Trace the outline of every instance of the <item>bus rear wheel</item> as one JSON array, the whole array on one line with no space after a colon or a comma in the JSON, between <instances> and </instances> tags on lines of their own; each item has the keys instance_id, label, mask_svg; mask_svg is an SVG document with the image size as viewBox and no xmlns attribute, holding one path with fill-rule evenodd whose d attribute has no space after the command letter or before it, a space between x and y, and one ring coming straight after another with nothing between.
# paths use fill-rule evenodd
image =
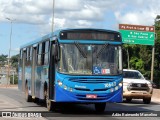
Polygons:
<instances>
[{"instance_id":1,"label":"bus rear wheel","mask_svg":"<svg viewBox=\"0 0 160 120\"><path fill-rule=\"evenodd\" d=\"M28 85L26 83L25 90L25 98L27 102L32 102L32 96L29 95L28 90Z\"/></svg>"},{"instance_id":2,"label":"bus rear wheel","mask_svg":"<svg viewBox=\"0 0 160 120\"><path fill-rule=\"evenodd\" d=\"M95 108L96 112L100 113L103 112L104 112L106 105L106 103L95 103Z\"/></svg>"}]
</instances>

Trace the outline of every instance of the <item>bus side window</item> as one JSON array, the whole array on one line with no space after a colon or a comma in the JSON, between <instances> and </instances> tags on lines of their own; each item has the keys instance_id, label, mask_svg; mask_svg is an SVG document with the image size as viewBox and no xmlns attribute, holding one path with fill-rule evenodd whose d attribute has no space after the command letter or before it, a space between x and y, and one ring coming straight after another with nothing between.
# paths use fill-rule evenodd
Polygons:
<instances>
[{"instance_id":1,"label":"bus side window","mask_svg":"<svg viewBox=\"0 0 160 120\"><path fill-rule=\"evenodd\" d=\"M47 65L49 60L48 61L49 57L48 54L49 56L49 41L47 41L45 42L45 46L44 59L44 65Z\"/></svg>"},{"instance_id":2,"label":"bus side window","mask_svg":"<svg viewBox=\"0 0 160 120\"><path fill-rule=\"evenodd\" d=\"M30 50L29 46L26 50L27 54L26 55L26 60L25 65L28 66L29 64L29 58Z\"/></svg>"},{"instance_id":3,"label":"bus side window","mask_svg":"<svg viewBox=\"0 0 160 120\"><path fill-rule=\"evenodd\" d=\"M19 61L19 66L22 67L22 61L23 55L22 57L23 53L22 55L23 51L21 48L20 52Z\"/></svg>"},{"instance_id":4,"label":"bus side window","mask_svg":"<svg viewBox=\"0 0 160 120\"><path fill-rule=\"evenodd\" d=\"M45 42L42 43L42 47L41 60L41 65L44 65L44 61L45 49Z\"/></svg>"},{"instance_id":5,"label":"bus side window","mask_svg":"<svg viewBox=\"0 0 160 120\"><path fill-rule=\"evenodd\" d=\"M41 42L38 46L37 57L37 65L41 65L42 64L41 61L42 48L42 44Z\"/></svg>"},{"instance_id":6,"label":"bus side window","mask_svg":"<svg viewBox=\"0 0 160 120\"><path fill-rule=\"evenodd\" d=\"M48 40L42 43L39 43L37 51L37 65L40 65L38 66L43 65L47 65L49 60L49 46L50 42Z\"/></svg>"},{"instance_id":7,"label":"bus side window","mask_svg":"<svg viewBox=\"0 0 160 120\"><path fill-rule=\"evenodd\" d=\"M30 54L29 59L31 65L32 62L32 53L33 47L31 45L30 50Z\"/></svg>"},{"instance_id":8,"label":"bus side window","mask_svg":"<svg viewBox=\"0 0 160 120\"><path fill-rule=\"evenodd\" d=\"M26 62L27 66L30 66L32 62L32 47L33 46L27 48L27 55L26 59L27 61Z\"/></svg>"}]
</instances>

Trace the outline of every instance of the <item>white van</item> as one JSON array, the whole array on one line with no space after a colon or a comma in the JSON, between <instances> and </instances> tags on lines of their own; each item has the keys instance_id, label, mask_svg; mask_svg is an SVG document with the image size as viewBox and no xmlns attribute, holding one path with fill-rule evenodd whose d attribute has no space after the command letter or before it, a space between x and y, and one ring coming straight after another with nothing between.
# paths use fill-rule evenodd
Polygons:
<instances>
[{"instance_id":1,"label":"white van","mask_svg":"<svg viewBox=\"0 0 160 120\"><path fill-rule=\"evenodd\" d=\"M132 99L143 99L143 101L145 104L149 104L151 102L151 98L153 90L152 85L148 80L145 80L144 76L137 70L132 70L124 69L123 72L123 97L127 99L126 100L127 102L131 102Z\"/></svg>"}]
</instances>

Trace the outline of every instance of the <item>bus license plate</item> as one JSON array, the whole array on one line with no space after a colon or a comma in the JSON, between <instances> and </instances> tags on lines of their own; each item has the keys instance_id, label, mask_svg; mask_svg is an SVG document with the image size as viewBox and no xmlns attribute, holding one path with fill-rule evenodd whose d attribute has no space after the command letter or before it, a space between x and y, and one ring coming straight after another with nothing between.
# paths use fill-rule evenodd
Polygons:
<instances>
[{"instance_id":1,"label":"bus license plate","mask_svg":"<svg viewBox=\"0 0 160 120\"><path fill-rule=\"evenodd\" d=\"M90 98L94 99L97 98L97 95L93 94L88 94L87 93L86 98Z\"/></svg>"}]
</instances>

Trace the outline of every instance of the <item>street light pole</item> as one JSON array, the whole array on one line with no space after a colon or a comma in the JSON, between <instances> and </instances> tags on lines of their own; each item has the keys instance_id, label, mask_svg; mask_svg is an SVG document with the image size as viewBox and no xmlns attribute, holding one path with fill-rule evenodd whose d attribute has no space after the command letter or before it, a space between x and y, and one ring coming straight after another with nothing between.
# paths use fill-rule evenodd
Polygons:
<instances>
[{"instance_id":1,"label":"street light pole","mask_svg":"<svg viewBox=\"0 0 160 120\"><path fill-rule=\"evenodd\" d=\"M54 27L54 10L55 4L55 0L53 0L52 9L52 29L51 27L52 31L51 29L53 35Z\"/></svg>"},{"instance_id":2,"label":"street light pole","mask_svg":"<svg viewBox=\"0 0 160 120\"><path fill-rule=\"evenodd\" d=\"M10 83L10 59L11 47L12 33L12 24L15 19L5 18L11 22L10 36L9 47L8 61L8 67L7 80L7 85L11 84Z\"/></svg>"}]
</instances>

